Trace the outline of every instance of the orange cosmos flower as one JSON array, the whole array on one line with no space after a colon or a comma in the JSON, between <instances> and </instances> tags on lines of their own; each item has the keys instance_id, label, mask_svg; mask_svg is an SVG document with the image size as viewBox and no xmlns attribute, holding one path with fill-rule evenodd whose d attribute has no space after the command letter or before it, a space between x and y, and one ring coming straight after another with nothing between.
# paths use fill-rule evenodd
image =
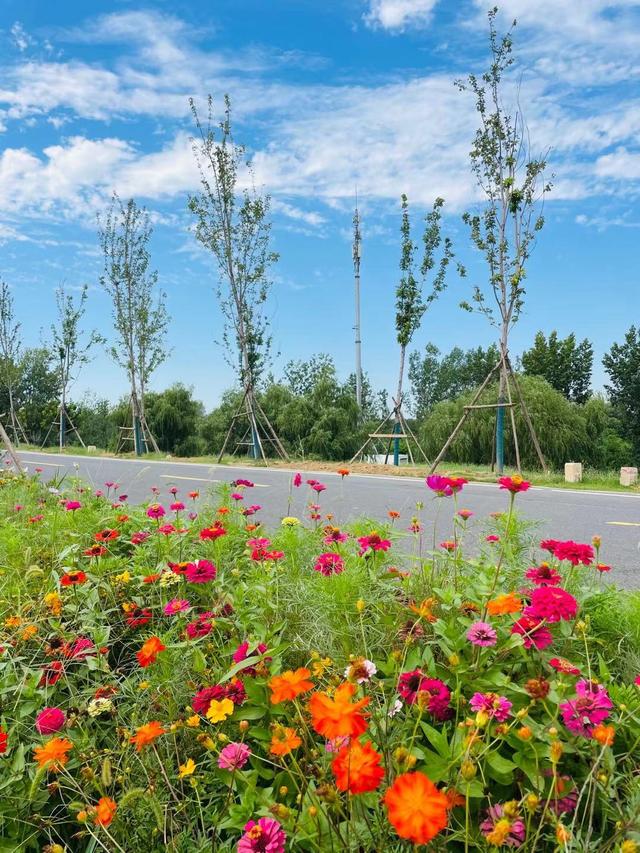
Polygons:
<instances>
[{"instance_id":1,"label":"orange cosmos flower","mask_svg":"<svg viewBox=\"0 0 640 853\"><path fill-rule=\"evenodd\" d=\"M349 475L350 473L349 469L343 468L339 468L336 473L340 475L342 479L343 478Z\"/></svg>"},{"instance_id":2,"label":"orange cosmos flower","mask_svg":"<svg viewBox=\"0 0 640 853\"><path fill-rule=\"evenodd\" d=\"M388 812L388 819L400 837L408 839L417 845L426 844L447 826L447 810L449 803L447 796L437 788L425 774L418 771L399 775L386 793L384 799Z\"/></svg>"},{"instance_id":3,"label":"orange cosmos flower","mask_svg":"<svg viewBox=\"0 0 640 853\"><path fill-rule=\"evenodd\" d=\"M350 682L345 682L336 689L333 698L326 693L320 692L314 693L311 697L309 707L312 718L312 725L315 731L329 739L342 736L357 737L366 730L367 724L365 717L360 710L369 704L369 698L364 698L355 702L350 701L358 688Z\"/></svg>"},{"instance_id":4,"label":"orange cosmos flower","mask_svg":"<svg viewBox=\"0 0 640 853\"><path fill-rule=\"evenodd\" d=\"M270 753L276 756L283 756L287 755L303 743L293 728L288 727L276 726L273 733L270 746Z\"/></svg>"},{"instance_id":5,"label":"orange cosmos flower","mask_svg":"<svg viewBox=\"0 0 640 853\"><path fill-rule=\"evenodd\" d=\"M34 749L34 756L40 768L47 767L52 771L56 772L68 762L68 753L73 747L72 742L65 738L58 737L54 737Z\"/></svg>"},{"instance_id":6,"label":"orange cosmos flower","mask_svg":"<svg viewBox=\"0 0 640 853\"><path fill-rule=\"evenodd\" d=\"M514 593L506 593L488 602L487 607L487 611L489 615L505 615L520 612L522 609L522 602L519 596Z\"/></svg>"},{"instance_id":7,"label":"orange cosmos flower","mask_svg":"<svg viewBox=\"0 0 640 853\"><path fill-rule=\"evenodd\" d=\"M101 797L96 805L95 812L94 823L97 825L106 827L111 823L117 810L117 805L115 801L108 797Z\"/></svg>"},{"instance_id":8,"label":"orange cosmos flower","mask_svg":"<svg viewBox=\"0 0 640 853\"><path fill-rule=\"evenodd\" d=\"M271 692L271 704L277 704L286 700L293 700L299 695L314 688L314 683L308 680L311 674L310 670L306 668L299 668L295 671L286 671L278 676L274 676L268 683Z\"/></svg>"},{"instance_id":9,"label":"orange cosmos flower","mask_svg":"<svg viewBox=\"0 0 640 853\"><path fill-rule=\"evenodd\" d=\"M384 776L384 770L380 765L382 756L374 750L370 743L363 744L358 740L352 740L348 745L340 749L332 763L332 769L335 776L337 788L342 791L348 791L352 794L358 794L376 790Z\"/></svg>"},{"instance_id":10,"label":"orange cosmos flower","mask_svg":"<svg viewBox=\"0 0 640 853\"><path fill-rule=\"evenodd\" d=\"M604 746L612 746L615 738L615 728L610 725L599 724L592 729L591 735L597 742Z\"/></svg>"},{"instance_id":11,"label":"orange cosmos flower","mask_svg":"<svg viewBox=\"0 0 640 853\"><path fill-rule=\"evenodd\" d=\"M424 598L420 605L410 604L409 608L421 618L429 622L433 622L437 621L437 617L432 613L434 606L438 603L435 597Z\"/></svg>"},{"instance_id":12,"label":"orange cosmos flower","mask_svg":"<svg viewBox=\"0 0 640 853\"><path fill-rule=\"evenodd\" d=\"M395 519L393 520L400 518L400 512L399 512L395 510L389 510L387 514L390 519Z\"/></svg>"},{"instance_id":13,"label":"orange cosmos flower","mask_svg":"<svg viewBox=\"0 0 640 853\"><path fill-rule=\"evenodd\" d=\"M151 744L160 736L166 732L159 721L152 721L138 728L135 734L130 737L130 742L136 744L136 749L139 753L144 746Z\"/></svg>"},{"instance_id":14,"label":"orange cosmos flower","mask_svg":"<svg viewBox=\"0 0 640 853\"><path fill-rule=\"evenodd\" d=\"M140 650L135 653L141 667L145 668L156 661L158 654L166 648L157 636L152 636L144 642Z\"/></svg>"}]
</instances>

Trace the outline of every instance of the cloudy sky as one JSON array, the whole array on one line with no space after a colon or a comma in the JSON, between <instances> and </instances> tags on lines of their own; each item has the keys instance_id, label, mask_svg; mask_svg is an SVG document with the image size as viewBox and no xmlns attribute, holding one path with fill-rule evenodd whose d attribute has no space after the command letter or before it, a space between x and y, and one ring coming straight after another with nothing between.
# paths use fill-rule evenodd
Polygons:
<instances>
[{"instance_id":1,"label":"cloudy sky","mask_svg":"<svg viewBox=\"0 0 640 853\"><path fill-rule=\"evenodd\" d=\"M55 287L91 285L89 323L109 335L111 310L97 283L101 267L94 223L114 190L147 206L155 222L152 255L173 316L169 344L173 356L156 374L155 388L180 380L192 385L209 406L233 380L216 345L222 321L214 299L214 265L196 244L185 201L198 184L189 139L192 129L187 98L231 95L238 135L253 155L257 180L273 197L275 247L280 254L269 311L278 351L274 366L321 351L332 352L343 376L353 368L353 312L350 231L356 186L363 218L363 353L365 366L377 386L392 387L396 361L393 327L393 292L398 274L399 195L408 193L417 222L438 194L446 199L446 228L474 281L483 281L484 270L472 252L459 215L478 200L467 157L475 126L474 103L454 87L454 80L486 65L486 3L478 0L160 0L139 2L3 0L0 12L0 274L12 287L27 346L38 343L52 320ZM530 264L525 314L513 334L512 351L518 354L539 329L592 338L598 357L640 317L638 275L640 157L640 0L503 0L501 23L518 18L515 37L517 62L508 91L518 91L534 152L548 151L555 186L546 208L547 223ZM464 314L457 305L468 296L469 283L451 277L447 291L426 317L415 348L431 340L441 347L487 345L495 334L481 317ZM75 385L76 397L89 390L114 398L127 389L123 377L101 352ZM605 379L596 365L596 386Z\"/></svg>"}]
</instances>

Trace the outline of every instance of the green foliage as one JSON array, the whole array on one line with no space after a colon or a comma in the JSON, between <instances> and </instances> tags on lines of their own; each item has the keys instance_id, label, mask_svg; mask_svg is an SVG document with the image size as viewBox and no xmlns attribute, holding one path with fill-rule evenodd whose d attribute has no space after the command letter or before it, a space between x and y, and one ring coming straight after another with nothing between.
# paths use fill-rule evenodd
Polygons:
<instances>
[{"instance_id":1,"label":"green foliage","mask_svg":"<svg viewBox=\"0 0 640 853\"><path fill-rule=\"evenodd\" d=\"M193 398L193 389L177 382L162 392L151 392L146 395L145 406L150 430L155 437L161 450L180 456L196 456L204 452L204 444L198 435L198 429L204 413L203 404Z\"/></svg>"},{"instance_id":2,"label":"green foliage","mask_svg":"<svg viewBox=\"0 0 640 853\"><path fill-rule=\"evenodd\" d=\"M542 377L553 387L573 402L585 403L591 395L590 387L593 361L593 346L587 338L577 344L574 332L560 340L556 331L552 331L547 339L542 331L536 334L533 346L522 354L521 360L525 374Z\"/></svg>"},{"instance_id":3,"label":"green foliage","mask_svg":"<svg viewBox=\"0 0 640 853\"><path fill-rule=\"evenodd\" d=\"M623 343L614 343L608 353L603 358L603 364L609 376L610 382L605 386L622 427L623 435L632 443L636 462L640 461L640 327L631 326L625 335Z\"/></svg>"}]
</instances>

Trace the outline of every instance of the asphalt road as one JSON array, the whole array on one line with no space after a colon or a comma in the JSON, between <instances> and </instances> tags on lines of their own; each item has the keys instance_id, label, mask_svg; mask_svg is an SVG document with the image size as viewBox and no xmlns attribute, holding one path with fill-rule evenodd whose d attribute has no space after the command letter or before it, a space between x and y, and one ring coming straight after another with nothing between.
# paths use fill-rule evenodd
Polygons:
<instances>
[{"instance_id":1,"label":"asphalt road","mask_svg":"<svg viewBox=\"0 0 640 853\"><path fill-rule=\"evenodd\" d=\"M280 469L258 469L249 467L93 457L20 452L19 456L30 471L39 466L47 480L62 472L81 477L96 488L102 488L106 480L119 482L119 493L127 493L132 503L150 500L152 486L158 487L165 502L170 487L175 485L183 495L192 490L199 490L203 500L217 484L243 477L256 483L250 502L264 506L260 516L267 525L276 525L284 515L302 516L309 497L309 488L294 489L292 505L288 504L292 472ZM605 579L628 588L640 588L640 495L533 487L518 498L517 506L521 515L538 523L537 533L543 538L570 539L588 543L594 534L601 534L603 542L601 559L614 567ZM436 504L422 479L352 474L342 482L338 474L305 471L302 478L315 478L328 486L319 498L323 513L333 512L338 524L362 516L378 520L386 519L389 510L400 511L399 528L406 529L419 501L426 504L421 516L430 539L436 521L436 541L441 541L450 535L449 507L436 514ZM475 536L477 540L483 518L507 506L507 495L492 484L468 484L461 495L459 506L472 510L480 524Z\"/></svg>"}]
</instances>

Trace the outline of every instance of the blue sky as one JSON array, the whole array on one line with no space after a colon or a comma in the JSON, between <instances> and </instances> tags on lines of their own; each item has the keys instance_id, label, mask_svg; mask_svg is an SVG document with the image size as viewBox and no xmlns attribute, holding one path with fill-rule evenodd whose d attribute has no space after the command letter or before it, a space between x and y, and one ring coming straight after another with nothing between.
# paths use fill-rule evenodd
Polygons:
<instances>
[{"instance_id":1,"label":"blue sky","mask_svg":"<svg viewBox=\"0 0 640 853\"><path fill-rule=\"evenodd\" d=\"M354 189L357 184L363 221L363 362L376 386L393 388L396 369L393 299L398 267L399 195L407 192L417 222L438 194L446 198L446 228L474 280L482 281L483 269L471 251L459 214L478 197L466 158L475 126L473 102L454 88L454 79L482 68L486 59L486 4L480 0L241 0L61 3L3 0L0 19L0 275L12 286L26 346L36 344L52 322L55 286L91 285L87 324L110 334L110 308L97 283L101 266L94 221L114 189L148 206L156 224L151 253L173 317L168 343L173 355L155 376L154 388L179 380L194 386L197 396L210 407L233 379L215 342L220 337L221 317L214 298L215 270L210 258L195 244L185 200L198 184L188 139L192 130L187 99L231 94L237 133L253 154L257 179L273 196L275 247L280 254L269 309L277 351L276 374L286 360L330 351L344 377L353 365L353 308L350 234ZM547 150L555 187L546 206L547 223L530 263L525 313L512 334L512 353L520 353L538 329L589 336L596 348L595 386L605 381L598 359L639 317L638 259L640 158L640 0L505 0L500 9L505 22L518 17L513 93L517 82L534 152ZM447 292L426 316L413 348L432 340L444 350L490 343L495 334L482 317L464 314L457 305L469 295L469 284L451 275ZM88 390L113 398L126 391L125 379L101 352L75 383L76 398Z\"/></svg>"}]
</instances>

